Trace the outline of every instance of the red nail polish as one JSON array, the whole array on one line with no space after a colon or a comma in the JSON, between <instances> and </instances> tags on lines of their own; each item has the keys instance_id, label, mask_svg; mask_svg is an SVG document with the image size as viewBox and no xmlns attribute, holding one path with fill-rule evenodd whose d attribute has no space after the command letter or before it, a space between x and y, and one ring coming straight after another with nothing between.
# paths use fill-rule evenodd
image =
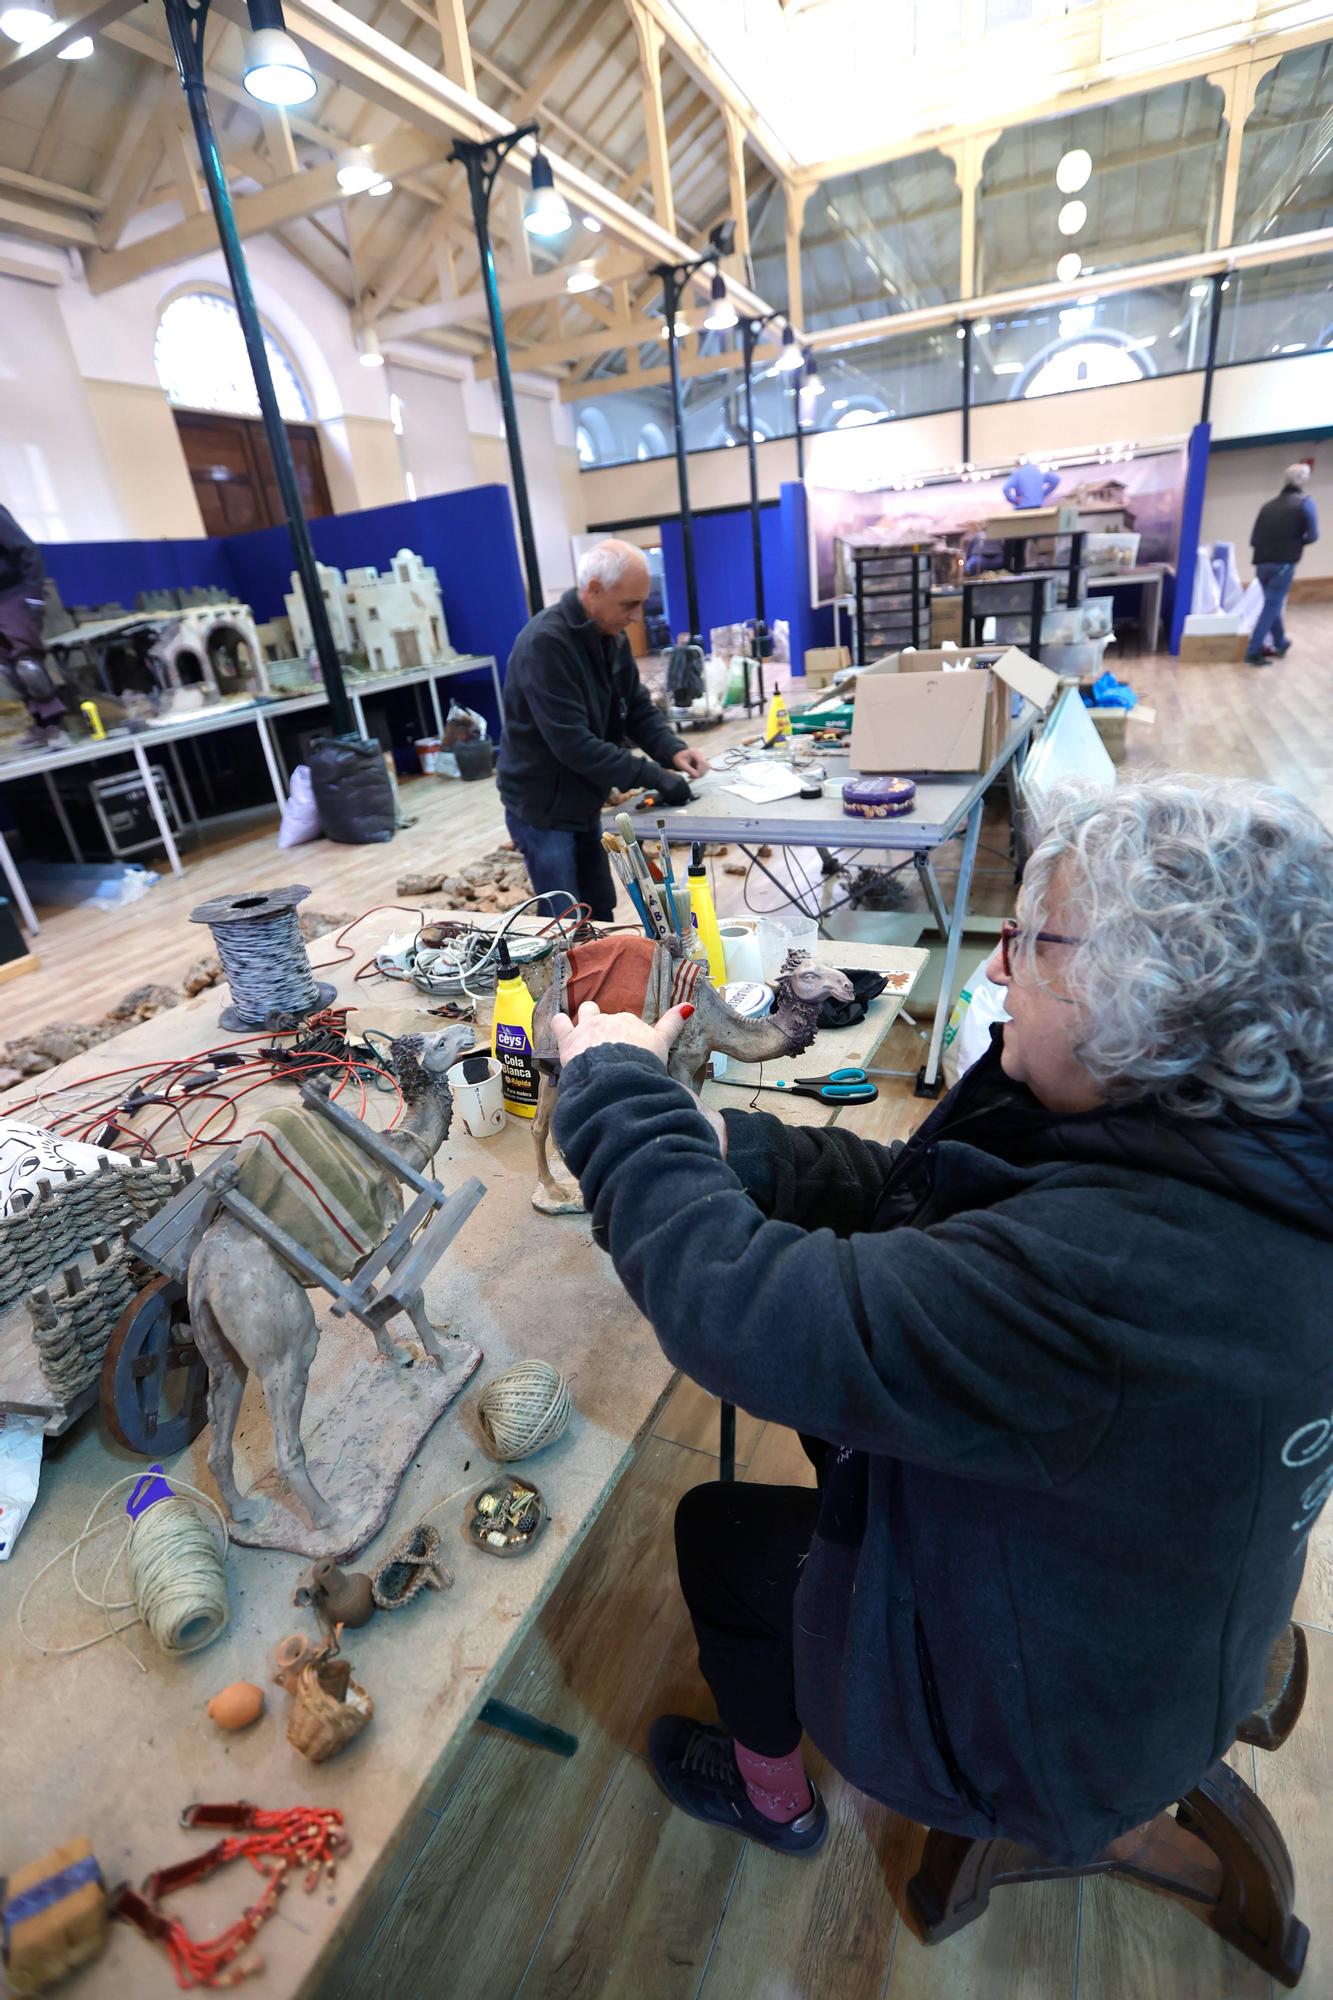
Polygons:
<instances>
[{"instance_id":1,"label":"red nail polish","mask_svg":"<svg viewBox=\"0 0 1333 2000\"><path fill-rule=\"evenodd\" d=\"M686 1003L682 1005L681 1010L682 1019L689 1019L695 1011L694 1005L690 1003Z\"/></svg>"}]
</instances>

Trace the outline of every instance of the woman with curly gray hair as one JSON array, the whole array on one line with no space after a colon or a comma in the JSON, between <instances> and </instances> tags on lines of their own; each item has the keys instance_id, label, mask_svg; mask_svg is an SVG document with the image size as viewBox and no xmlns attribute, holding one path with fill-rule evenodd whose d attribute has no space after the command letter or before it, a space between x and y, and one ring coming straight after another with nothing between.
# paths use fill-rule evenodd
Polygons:
<instances>
[{"instance_id":1,"label":"woman with curly gray hair","mask_svg":"<svg viewBox=\"0 0 1333 2000\"><path fill-rule=\"evenodd\" d=\"M1177 776L1058 804L989 969L1007 987L1008 1024L907 1145L889 1148L748 1113L707 1114L662 1065L676 1027L589 1012L563 1024L557 1138L619 1273L672 1359L712 1392L802 1432L820 1475L819 1490L713 1483L688 1493L677 1515L678 1570L721 1723L659 1717L649 1747L662 1785L684 1811L798 1854L820 1844L828 1816L800 1756L803 1730L846 1778L912 1818L958 1835L1008 1835L1056 1862L1083 1863L1198 1783L1259 1697L1270 1647L1292 1612L1310 1528L1333 1483L1333 841L1312 815L1283 795L1251 785Z\"/></svg>"}]
</instances>

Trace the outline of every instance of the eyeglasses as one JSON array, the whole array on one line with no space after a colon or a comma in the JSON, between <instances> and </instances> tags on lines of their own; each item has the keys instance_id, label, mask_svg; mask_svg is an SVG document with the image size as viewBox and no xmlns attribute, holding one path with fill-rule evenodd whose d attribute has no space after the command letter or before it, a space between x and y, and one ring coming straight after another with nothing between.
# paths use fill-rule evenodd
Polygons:
<instances>
[{"instance_id":1,"label":"eyeglasses","mask_svg":"<svg viewBox=\"0 0 1333 2000\"><path fill-rule=\"evenodd\" d=\"M1022 926L1014 919L1007 919L1001 924L1000 945L1002 965L1005 976L1010 980L1014 977L1011 954L1014 941L1027 934ZM1031 933L1033 941L1074 946L1084 943L1084 938L1042 931Z\"/></svg>"}]
</instances>

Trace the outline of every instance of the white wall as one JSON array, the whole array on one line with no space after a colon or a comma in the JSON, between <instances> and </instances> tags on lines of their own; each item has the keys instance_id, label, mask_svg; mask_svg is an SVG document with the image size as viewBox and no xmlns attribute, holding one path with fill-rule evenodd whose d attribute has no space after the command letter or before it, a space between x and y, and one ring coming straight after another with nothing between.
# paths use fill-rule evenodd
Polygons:
<instances>
[{"instance_id":1,"label":"white wall","mask_svg":"<svg viewBox=\"0 0 1333 2000\"><path fill-rule=\"evenodd\" d=\"M1333 577L1333 452L1327 440L1318 443L1290 436L1277 443L1220 451L1214 448L1210 454L1202 527L1204 542L1229 541L1235 544L1240 571L1247 579L1251 572L1250 533L1258 508L1281 489L1283 470L1295 460L1314 457L1315 469L1310 490L1320 514L1321 540L1305 552L1297 573L1300 580Z\"/></svg>"},{"instance_id":2,"label":"white wall","mask_svg":"<svg viewBox=\"0 0 1333 2000\"><path fill-rule=\"evenodd\" d=\"M425 367L414 367L394 356L386 369L389 389L401 399L403 432L400 446L418 498L469 487L477 483L477 474L466 417L463 380Z\"/></svg>"},{"instance_id":3,"label":"white wall","mask_svg":"<svg viewBox=\"0 0 1333 2000\"><path fill-rule=\"evenodd\" d=\"M55 541L91 539L125 532L108 463L62 320L58 290L45 284L0 276L0 497L34 538Z\"/></svg>"}]
</instances>

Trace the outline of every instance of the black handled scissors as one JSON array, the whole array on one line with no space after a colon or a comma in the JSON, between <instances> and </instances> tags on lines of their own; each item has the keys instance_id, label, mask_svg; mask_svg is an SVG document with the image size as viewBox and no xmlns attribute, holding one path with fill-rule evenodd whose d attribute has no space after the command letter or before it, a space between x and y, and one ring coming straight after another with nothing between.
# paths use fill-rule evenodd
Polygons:
<instances>
[{"instance_id":1,"label":"black handled scissors","mask_svg":"<svg viewBox=\"0 0 1333 2000\"><path fill-rule=\"evenodd\" d=\"M874 1101L878 1095L877 1085L870 1079L864 1069L849 1066L837 1069L823 1076L792 1080L777 1079L771 1082L752 1083L725 1076L717 1080L741 1089L780 1091L784 1093L814 1097L826 1102L841 1103L863 1103Z\"/></svg>"}]
</instances>

